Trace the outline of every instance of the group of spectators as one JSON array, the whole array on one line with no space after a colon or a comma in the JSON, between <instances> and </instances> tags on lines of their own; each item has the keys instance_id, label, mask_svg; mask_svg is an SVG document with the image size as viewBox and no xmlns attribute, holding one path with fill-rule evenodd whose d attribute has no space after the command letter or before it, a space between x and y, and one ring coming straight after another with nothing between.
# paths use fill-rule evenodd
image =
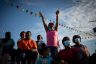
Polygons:
<instances>
[{"instance_id":1,"label":"group of spectators","mask_svg":"<svg viewBox=\"0 0 96 64\"><path fill-rule=\"evenodd\" d=\"M96 53L94 53L91 57L89 52L87 47L88 46L86 46L82 44L81 43L81 37L78 35L73 35L73 36L72 40L74 44L72 47L70 44L70 37L66 36L64 36L62 40L62 44L64 47L65 48L59 51L58 50L59 43L58 38L58 20L59 10L57 10L56 13L56 25L53 24L55 23L50 22L47 27L47 25L46 22L45 22L43 14L40 11L39 13L43 23L46 33L46 37L47 43L46 41L47 45L43 40L43 39L42 35L37 35L37 41L33 40L31 37L31 31L26 31L28 32L22 31L20 34L20 38L17 42L17 49L14 49L14 45L15 45L14 41L11 37L11 32L6 32L5 34L5 38L2 38L0 42L1 42L0 45L0 62L1 62L0 64L7 64L7 63L10 57L11 63L12 64L16 63L19 64L96 64L96 60L95 62L96 57Z\"/></svg>"}]
</instances>

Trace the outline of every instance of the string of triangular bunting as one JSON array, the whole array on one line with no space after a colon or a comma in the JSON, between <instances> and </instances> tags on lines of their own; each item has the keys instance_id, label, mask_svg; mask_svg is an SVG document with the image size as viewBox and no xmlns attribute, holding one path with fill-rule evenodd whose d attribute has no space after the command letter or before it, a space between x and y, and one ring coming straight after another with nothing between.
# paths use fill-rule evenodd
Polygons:
<instances>
[{"instance_id":1,"label":"string of triangular bunting","mask_svg":"<svg viewBox=\"0 0 96 64\"><path fill-rule=\"evenodd\" d=\"M82 31L76 29L68 26L62 25L64 24L59 24L59 26L63 27L70 30L81 33L85 34L87 35L83 38L81 39L87 39L94 38L96 37L92 34ZM86 37L87 36L89 37Z\"/></svg>"}]
</instances>

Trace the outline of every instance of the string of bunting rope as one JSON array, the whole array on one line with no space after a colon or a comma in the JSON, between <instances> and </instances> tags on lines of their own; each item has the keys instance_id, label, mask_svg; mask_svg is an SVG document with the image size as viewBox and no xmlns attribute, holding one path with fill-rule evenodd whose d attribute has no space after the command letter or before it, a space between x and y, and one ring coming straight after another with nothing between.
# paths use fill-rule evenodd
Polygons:
<instances>
[{"instance_id":1,"label":"string of bunting rope","mask_svg":"<svg viewBox=\"0 0 96 64\"><path fill-rule=\"evenodd\" d=\"M34 16L38 16L39 14L40 13L33 13L33 11L26 9L25 9L18 5L14 5L13 3L10 3L10 6L14 6L19 10L28 14L33 15L34 14Z\"/></svg>"},{"instance_id":2,"label":"string of bunting rope","mask_svg":"<svg viewBox=\"0 0 96 64\"><path fill-rule=\"evenodd\" d=\"M85 37L81 39L87 39L94 38L96 37L92 34L81 31L71 27L63 25L64 24L59 24L59 26L60 26L73 31L82 33L86 35L87 36L89 37Z\"/></svg>"}]
</instances>

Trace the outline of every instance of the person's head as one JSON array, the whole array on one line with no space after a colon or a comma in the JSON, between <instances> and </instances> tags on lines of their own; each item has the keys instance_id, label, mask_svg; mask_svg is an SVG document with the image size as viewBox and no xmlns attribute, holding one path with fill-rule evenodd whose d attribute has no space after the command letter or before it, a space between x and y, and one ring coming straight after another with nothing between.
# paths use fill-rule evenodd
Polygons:
<instances>
[{"instance_id":1,"label":"person's head","mask_svg":"<svg viewBox=\"0 0 96 64\"><path fill-rule=\"evenodd\" d=\"M32 32L28 31L26 33L26 39L30 39L31 35L31 33Z\"/></svg>"},{"instance_id":2,"label":"person's head","mask_svg":"<svg viewBox=\"0 0 96 64\"><path fill-rule=\"evenodd\" d=\"M50 51L51 50L47 47L43 48L41 51L41 55L46 56L48 56Z\"/></svg>"},{"instance_id":3,"label":"person's head","mask_svg":"<svg viewBox=\"0 0 96 64\"><path fill-rule=\"evenodd\" d=\"M41 46L41 50L42 49L47 47L45 43L43 43L39 46Z\"/></svg>"},{"instance_id":4,"label":"person's head","mask_svg":"<svg viewBox=\"0 0 96 64\"><path fill-rule=\"evenodd\" d=\"M74 35L72 41L73 39L73 43L78 44L81 42L81 37L78 35Z\"/></svg>"},{"instance_id":5,"label":"person's head","mask_svg":"<svg viewBox=\"0 0 96 64\"><path fill-rule=\"evenodd\" d=\"M48 25L48 30L54 30L54 23L50 22Z\"/></svg>"},{"instance_id":6,"label":"person's head","mask_svg":"<svg viewBox=\"0 0 96 64\"><path fill-rule=\"evenodd\" d=\"M62 44L64 45L65 49L66 47L70 47L70 38L68 37L64 37L62 41Z\"/></svg>"},{"instance_id":7,"label":"person's head","mask_svg":"<svg viewBox=\"0 0 96 64\"><path fill-rule=\"evenodd\" d=\"M22 38L25 38L26 36L26 32L24 31L23 30L20 34L21 39Z\"/></svg>"},{"instance_id":8,"label":"person's head","mask_svg":"<svg viewBox=\"0 0 96 64\"><path fill-rule=\"evenodd\" d=\"M11 32L6 32L5 34L5 38L10 39L11 37Z\"/></svg>"},{"instance_id":9,"label":"person's head","mask_svg":"<svg viewBox=\"0 0 96 64\"><path fill-rule=\"evenodd\" d=\"M40 41L44 38L40 35L37 35L37 40Z\"/></svg>"}]
</instances>

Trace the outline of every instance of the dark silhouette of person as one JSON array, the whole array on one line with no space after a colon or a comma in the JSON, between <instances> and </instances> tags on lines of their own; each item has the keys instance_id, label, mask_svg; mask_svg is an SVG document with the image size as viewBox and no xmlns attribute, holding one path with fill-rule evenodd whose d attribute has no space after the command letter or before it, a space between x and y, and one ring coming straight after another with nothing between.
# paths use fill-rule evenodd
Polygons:
<instances>
[{"instance_id":1,"label":"dark silhouette of person","mask_svg":"<svg viewBox=\"0 0 96 64\"><path fill-rule=\"evenodd\" d=\"M6 54L6 53L10 55L11 57L11 64L14 64L15 56L15 52L17 51L13 48L15 44L13 39L11 37L11 32L6 32L5 34L5 38L2 39L2 55Z\"/></svg>"},{"instance_id":2,"label":"dark silhouette of person","mask_svg":"<svg viewBox=\"0 0 96 64\"><path fill-rule=\"evenodd\" d=\"M93 53L90 57L90 64L96 64L96 51L95 49L95 53Z\"/></svg>"}]
</instances>

